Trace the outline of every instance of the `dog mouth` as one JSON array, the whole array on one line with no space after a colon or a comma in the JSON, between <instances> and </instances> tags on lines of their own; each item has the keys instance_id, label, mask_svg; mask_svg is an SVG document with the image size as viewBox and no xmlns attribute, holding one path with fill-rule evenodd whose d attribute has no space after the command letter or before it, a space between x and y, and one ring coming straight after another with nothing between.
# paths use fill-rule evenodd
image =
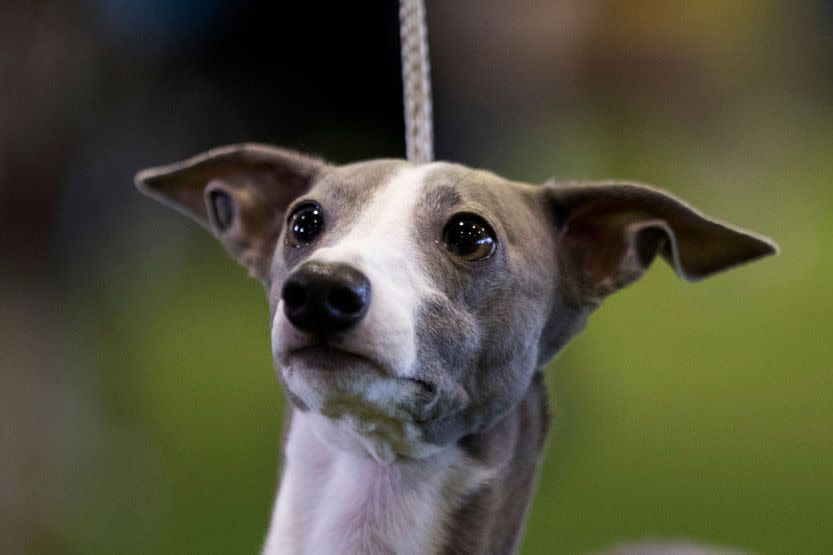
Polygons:
<instances>
[{"instance_id":1,"label":"dog mouth","mask_svg":"<svg viewBox=\"0 0 833 555\"><path fill-rule=\"evenodd\" d=\"M390 367L368 355L321 342L316 342L287 350L280 371L282 383L289 395L289 399L297 408L323 418L320 430L328 444L353 449L370 450L376 460L386 460L394 453L410 457L433 453L436 447L423 440L424 429L433 418L440 393L435 385L423 379L399 375Z\"/></svg>"},{"instance_id":2,"label":"dog mouth","mask_svg":"<svg viewBox=\"0 0 833 555\"><path fill-rule=\"evenodd\" d=\"M436 385L426 380L408 376L397 376L389 369L369 356L321 341L292 349L287 354L288 359L302 360L306 370L324 374L328 373L361 372L369 372L377 374L379 378L385 378L407 382L417 386L427 395L434 395L437 389Z\"/></svg>"},{"instance_id":3,"label":"dog mouth","mask_svg":"<svg viewBox=\"0 0 833 555\"><path fill-rule=\"evenodd\" d=\"M438 386L432 382L416 377L398 375L378 361L364 354L322 342L317 342L294 348L287 352L281 372L290 391L302 398L306 397L311 403L304 403L311 407L320 405L316 398L322 403L347 401L345 406L352 405L358 399L365 399L372 404L379 402L405 411L413 422L422 423L430 419L438 394Z\"/></svg>"},{"instance_id":4,"label":"dog mouth","mask_svg":"<svg viewBox=\"0 0 833 555\"><path fill-rule=\"evenodd\" d=\"M348 363L352 362L370 366L381 374L388 375L388 371L375 361L364 355L341 348L332 345L322 341L323 342L314 343L293 349L288 352L288 357L295 357L302 358L311 366L323 370L338 371L344 367L344 363Z\"/></svg>"}]
</instances>

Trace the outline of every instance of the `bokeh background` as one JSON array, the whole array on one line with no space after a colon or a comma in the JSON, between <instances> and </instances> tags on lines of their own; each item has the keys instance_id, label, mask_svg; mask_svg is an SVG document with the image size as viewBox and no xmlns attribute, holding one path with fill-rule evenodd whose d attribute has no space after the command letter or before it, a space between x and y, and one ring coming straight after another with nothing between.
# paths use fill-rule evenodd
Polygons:
<instances>
[{"instance_id":1,"label":"bokeh background","mask_svg":"<svg viewBox=\"0 0 833 555\"><path fill-rule=\"evenodd\" d=\"M131 176L145 166L174 161L219 144L256 140L311 151L338 162L404 153L396 2L284 3L268 1L196 0L0 2L0 515L0 554L113 554L254 553L264 537L276 484L283 399L271 368L266 307L261 289L200 228L136 193ZM782 255L699 284L682 284L662 262L592 317L588 328L546 371L554 402L554 428L528 525L524 553L581 553L625 540L680 538L774 554L833 554L833 2L817 0L667 0L521 2L428 0L438 157L487 168L517 179L622 177L664 186L716 216L770 235L782 245Z\"/></svg>"}]
</instances>

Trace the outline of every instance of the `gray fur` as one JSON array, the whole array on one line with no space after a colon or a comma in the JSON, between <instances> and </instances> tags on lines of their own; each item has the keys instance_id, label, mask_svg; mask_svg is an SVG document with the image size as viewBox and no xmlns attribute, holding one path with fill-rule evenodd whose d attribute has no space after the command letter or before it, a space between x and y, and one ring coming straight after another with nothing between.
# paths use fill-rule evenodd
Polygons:
<instances>
[{"instance_id":1,"label":"gray fur","mask_svg":"<svg viewBox=\"0 0 833 555\"><path fill-rule=\"evenodd\" d=\"M399 395L382 416L350 398L337 398L338 404L311 408L281 378L290 400L298 411L319 411L329 423L346 412L359 427L375 426L378 419L396 433L415 425L421 441L433 447L411 457L394 448L396 466L434 468L441 460L467 461L471 476L488 476L469 491L448 492L434 510L449 510L445 524L426 545L442 544L441 553L511 553L517 550L548 424L547 400L540 368L583 328L588 316L607 295L637 279L659 253L684 277L693 280L776 251L770 241L708 218L672 196L646 187L628 184L524 184L455 164L439 163L428 166L412 214L401 220L409 235L405 255L425 284L409 313L414 320L415 361L412 375L394 375L368 357L341 358L361 367L358 375L329 368L308 368L313 386L330 384L341 394L381 383ZM273 323L280 316L281 290L287 276L320 249L335 245L366 216L373 199L396 175L415 166L400 160L377 160L341 166L328 165L316 159L256 144L215 150L180 164L145 171L136 178L140 188L206 224L210 219L202 199L213 186L233 195L235 220L228 229L211 228L232 254L265 284ZM453 214L471 212L487 220L497 235L497 247L489 259L472 263L452 255L442 243L442 230ZM286 243L284 222L294 206L307 201L317 201L325 215L324 232L308 247L294 248ZM269 545L281 552L279 539L271 538ZM335 446L321 444L322 453Z\"/></svg>"},{"instance_id":2,"label":"gray fur","mask_svg":"<svg viewBox=\"0 0 833 555\"><path fill-rule=\"evenodd\" d=\"M460 445L476 462L496 470L496 480L469 497L456 512L450 528L455 530L443 552L449 555L463 553L513 553L519 549L529 501L537 479L539 463L549 426L550 417L543 375L539 371L534 375L528 391L520 403L485 433L468 435L460 441Z\"/></svg>"},{"instance_id":3,"label":"gray fur","mask_svg":"<svg viewBox=\"0 0 833 555\"><path fill-rule=\"evenodd\" d=\"M294 206L306 201L315 201L323 208L326 220L326 230L315 247L319 248L335 242L341 234L353 224L377 189L383 185L398 168L406 163L398 160L376 160L368 162L361 162L339 167L329 166L313 181L305 191L300 191L283 210L283 220L291 212ZM280 294L284 279L288 272L302 263L309 253L309 249L293 249L285 245L285 229L281 229L281 233L277 239L270 271L268 297L272 317L280 300Z\"/></svg>"},{"instance_id":4,"label":"gray fur","mask_svg":"<svg viewBox=\"0 0 833 555\"><path fill-rule=\"evenodd\" d=\"M419 364L426 380L436 384L443 410L425 425L426 440L441 444L451 444L466 435L486 430L523 398L538 362L540 335L553 302L555 268L552 257L540 256L541 246L552 242L551 234L543 233L539 223L546 214L528 199L529 187L505 181L491 174L450 165L429 176L429 185L415 215L417 244L425 271L439 288L441 294L424 301L418 310ZM451 255L438 242L440 230L452 215L460 212L473 212L485 218L498 233L498 248L489 260L480 262L462 261ZM454 194L447 192L453 183Z\"/></svg>"}]
</instances>

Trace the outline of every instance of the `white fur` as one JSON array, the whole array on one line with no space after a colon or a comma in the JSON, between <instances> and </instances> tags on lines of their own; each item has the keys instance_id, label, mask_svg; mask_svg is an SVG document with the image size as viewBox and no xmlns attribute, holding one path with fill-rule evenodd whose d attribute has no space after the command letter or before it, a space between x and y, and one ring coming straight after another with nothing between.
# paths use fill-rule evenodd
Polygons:
<instances>
[{"instance_id":1,"label":"white fur","mask_svg":"<svg viewBox=\"0 0 833 555\"><path fill-rule=\"evenodd\" d=\"M402 376L410 375L416 354L415 347L414 312L420 298L432 289L418 264L415 254L417 247L412 238L414 210L426 185L425 178L433 169L433 165L402 168L380 189L344 237L333 245L315 250L308 259L312 261L348 263L364 273L372 284L372 302L368 313L347 340L350 350L370 357L391 374ZM283 315L282 310L278 310L273 325L273 345L278 352L293 348L301 340Z\"/></svg>"},{"instance_id":2,"label":"white fur","mask_svg":"<svg viewBox=\"0 0 833 555\"><path fill-rule=\"evenodd\" d=\"M285 449L285 465L268 537L264 550L264 555L283 555L360 553L369 554L395 553L404 555L436 552L444 544L448 519L464 498L491 478L491 473L473 462L458 448L452 447L425 459L400 461L393 464L381 464L370 458L346 451L322 441L317 430L332 422L322 416L295 410Z\"/></svg>"},{"instance_id":3,"label":"white fur","mask_svg":"<svg viewBox=\"0 0 833 555\"><path fill-rule=\"evenodd\" d=\"M430 282L418 265L412 236L414 210L421 197L432 165L401 169L378 192L343 238L333 245L313 252L308 260L348 263L363 272L371 282L372 300L367 316L336 346L361 357L334 360L306 359L292 351L309 344L309 338L294 328L285 317L281 303L277 308L272 329L273 350L285 385L310 409L307 413L295 410L285 452L285 466L264 553L268 554L419 553L435 552L444 543L447 519L469 493L489 479L490 473L475 464L457 447L442 449L422 441L419 429L401 403L408 398L408 387L420 388L406 378L413 375L416 352L415 316L420 299L431 292Z\"/></svg>"},{"instance_id":4,"label":"white fur","mask_svg":"<svg viewBox=\"0 0 833 555\"><path fill-rule=\"evenodd\" d=\"M418 264L413 236L413 214L426 186L426 178L435 166L429 165L399 169L378 191L344 236L333 245L315 250L307 260L314 261L347 263L364 273L370 281L372 299L368 313L357 326L335 346L359 355L372 362L368 365L356 360L356 368L339 368L340 377L320 379L309 371L301 357L291 355L293 350L308 344L309 338L292 326L285 316L281 302L277 308L272 326L273 350L285 385L313 411L321 412L325 410L336 420L338 432L330 435L332 440L353 451L365 451L378 461L390 461L397 455L423 458L437 451L436 447L422 442L418 428L400 404L406 385L400 378L413 376L416 357L415 315L419 300L431 292L431 285ZM364 420L358 420L346 401L360 405Z\"/></svg>"}]
</instances>

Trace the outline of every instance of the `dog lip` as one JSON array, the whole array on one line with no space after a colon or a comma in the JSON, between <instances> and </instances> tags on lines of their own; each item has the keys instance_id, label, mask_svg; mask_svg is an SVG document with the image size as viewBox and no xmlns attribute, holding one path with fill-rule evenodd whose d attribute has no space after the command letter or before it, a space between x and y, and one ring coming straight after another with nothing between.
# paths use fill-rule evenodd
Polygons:
<instances>
[{"instance_id":1,"label":"dog lip","mask_svg":"<svg viewBox=\"0 0 833 555\"><path fill-rule=\"evenodd\" d=\"M366 355L345 349L322 341L308 344L287 351L289 356L300 355L304 354L304 352L333 353L340 356L354 357L370 364L384 375L389 377L393 377L393 373L377 361ZM437 385L433 383L420 378L407 376L403 376L400 378L419 387L425 393L432 396L436 395L437 391Z\"/></svg>"},{"instance_id":2,"label":"dog lip","mask_svg":"<svg viewBox=\"0 0 833 555\"><path fill-rule=\"evenodd\" d=\"M301 354L308 351L328 353L331 352L342 356L355 357L371 364L386 376L393 375L385 367L375 360L363 354L352 351L323 342L304 345L293 349L288 352L289 356ZM420 378L403 376L403 379L420 387L426 393L432 395L436 394L437 390L437 386L433 383Z\"/></svg>"},{"instance_id":3,"label":"dog lip","mask_svg":"<svg viewBox=\"0 0 833 555\"><path fill-rule=\"evenodd\" d=\"M324 341L320 341L296 347L287 351L287 357L302 356L306 353L313 355L326 356L338 356L356 359L367 364L378 373L380 379L394 380L403 385L408 384L415 388L408 397L413 401L407 407L403 405L401 408L409 413L415 424L422 425L436 417L436 403L439 395L438 390L438 384L418 377L404 376L398 376L380 363L369 356L332 345ZM321 379L328 374L335 376L338 371L319 369ZM364 373L367 370L359 370Z\"/></svg>"},{"instance_id":4,"label":"dog lip","mask_svg":"<svg viewBox=\"0 0 833 555\"><path fill-rule=\"evenodd\" d=\"M334 354L340 356L345 356L360 359L365 362L369 363L383 374L388 375L390 374L385 367L375 360L363 354L352 351L321 341L297 347L288 351L288 356L302 355L306 352L311 353Z\"/></svg>"}]
</instances>

